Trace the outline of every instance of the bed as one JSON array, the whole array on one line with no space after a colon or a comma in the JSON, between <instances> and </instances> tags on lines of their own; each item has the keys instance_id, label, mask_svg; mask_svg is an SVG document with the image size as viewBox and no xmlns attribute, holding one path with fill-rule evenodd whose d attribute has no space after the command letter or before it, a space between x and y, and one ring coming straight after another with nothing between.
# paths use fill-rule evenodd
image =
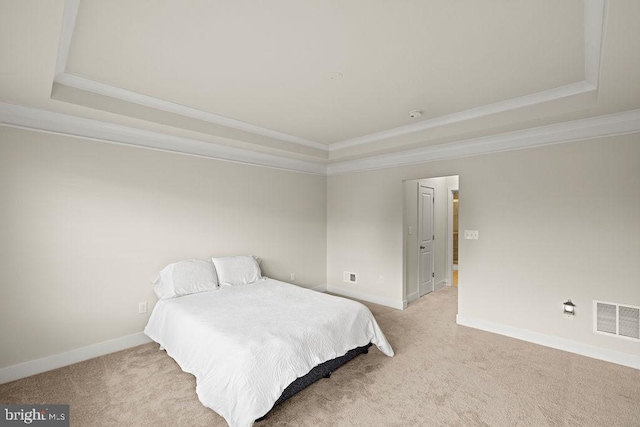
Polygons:
<instances>
[{"instance_id":1,"label":"bed","mask_svg":"<svg viewBox=\"0 0 640 427\"><path fill-rule=\"evenodd\" d=\"M211 290L159 300L144 331L150 338L159 343L184 371L196 376L196 392L200 401L223 417L231 427L248 427L268 413L274 405L281 402L313 380L328 375L341 364L363 352L373 343L384 355L393 356L393 351L369 309L358 302L313 291L268 278L231 286L220 286Z\"/></svg>"}]
</instances>

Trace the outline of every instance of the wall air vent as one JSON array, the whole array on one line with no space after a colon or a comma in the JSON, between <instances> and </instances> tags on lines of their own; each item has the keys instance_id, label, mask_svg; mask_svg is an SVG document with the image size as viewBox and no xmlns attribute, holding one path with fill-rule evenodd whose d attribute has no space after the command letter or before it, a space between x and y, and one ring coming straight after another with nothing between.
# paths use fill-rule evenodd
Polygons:
<instances>
[{"instance_id":1,"label":"wall air vent","mask_svg":"<svg viewBox=\"0 0 640 427\"><path fill-rule=\"evenodd\" d=\"M640 307L619 304L599 301L594 301L594 332L634 340L640 340Z\"/></svg>"},{"instance_id":2,"label":"wall air vent","mask_svg":"<svg viewBox=\"0 0 640 427\"><path fill-rule=\"evenodd\" d=\"M623 306L619 306L619 312L618 331L619 335L631 338L640 339L640 309L638 308Z\"/></svg>"},{"instance_id":3,"label":"wall air vent","mask_svg":"<svg viewBox=\"0 0 640 427\"><path fill-rule=\"evenodd\" d=\"M617 330L616 326L617 322L616 318L617 316L617 306L613 304L609 304L597 302L596 305L597 321L596 330L599 332L609 333L612 334L616 334Z\"/></svg>"}]
</instances>

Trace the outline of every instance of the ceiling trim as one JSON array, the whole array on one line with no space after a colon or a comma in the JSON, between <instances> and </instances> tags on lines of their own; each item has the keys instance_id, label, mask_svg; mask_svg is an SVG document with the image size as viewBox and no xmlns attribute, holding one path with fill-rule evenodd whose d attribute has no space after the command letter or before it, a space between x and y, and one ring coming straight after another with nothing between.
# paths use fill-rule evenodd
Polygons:
<instances>
[{"instance_id":1,"label":"ceiling trim","mask_svg":"<svg viewBox=\"0 0 640 427\"><path fill-rule=\"evenodd\" d=\"M601 60L602 40L605 21L606 0L584 0L584 72L585 80L556 88L502 101L431 119L339 142L330 144L329 151L335 151L372 142L430 129L441 126L464 121L520 108L539 104L597 90L598 86Z\"/></svg>"},{"instance_id":2,"label":"ceiling trim","mask_svg":"<svg viewBox=\"0 0 640 427\"><path fill-rule=\"evenodd\" d=\"M464 111L434 118L409 125L395 128L336 143L330 145L329 151L335 151L372 142L395 137L446 125L473 119L493 114L542 103L597 90L597 86L585 81L512 99L478 107Z\"/></svg>"},{"instance_id":3,"label":"ceiling trim","mask_svg":"<svg viewBox=\"0 0 640 427\"><path fill-rule=\"evenodd\" d=\"M64 85L125 101L179 115L256 134L283 141L290 142L324 151L329 150L327 145L237 120L146 95L104 83L66 72L66 66L70 49L78 11L80 4L80 0L65 0L61 32L56 63L56 70L54 82Z\"/></svg>"},{"instance_id":4,"label":"ceiling trim","mask_svg":"<svg viewBox=\"0 0 640 427\"><path fill-rule=\"evenodd\" d=\"M62 25L56 61L56 66L54 79L65 72L74 30L79 6L79 0L65 0L62 21Z\"/></svg>"},{"instance_id":5,"label":"ceiling trim","mask_svg":"<svg viewBox=\"0 0 640 427\"><path fill-rule=\"evenodd\" d=\"M423 163L434 161L493 153L640 132L640 109L541 127L477 138L366 158L329 164L315 163L247 150L189 138L181 137L54 112L0 101L0 125L22 128L44 132L128 145L240 163L319 175L335 175Z\"/></svg>"},{"instance_id":6,"label":"ceiling trim","mask_svg":"<svg viewBox=\"0 0 640 427\"><path fill-rule=\"evenodd\" d=\"M326 165L242 149L190 138L180 137L81 117L3 102L0 102L0 125L29 129L49 133L58 134L161 150L253 165L314 174L326 175Z\"/></svg>"},{"instance_id":7,"label":"ceiling trim","mask_svg":"<svg viewBox=\"0 0 640 427\"><path fill-rule=\"evenodd\" d=\"M608 115L600 116L552 125L449 143L382 155L330 164L327 167L327 176L408 165L423 163L433 161L478 155L578 141L619 135L640 132L640 109Z\"/></svg>"},{"instance_id":8,"label":"ceiling trim","mask_svg":"<svg viewBox=\"0 0 640 427\"><path fill-rule=\"evenodd\" d=\"M308 140L254 125L244 122L167 101L107 84L69 73L64 72L57 75L54 82L78 89L110 97L124 101L199 120L232 128L275 139L294 143L314 148L327 152L327 145Z\"/></svg>"},{"instance_id":9,"label":"ceiling trim","mask_svg":"<svg viewBox=\"0 0 640 427\"><path fill-rule=\"evenodd\" d=\"M597 90L600 69L603 31L605 22L606 0L584 0L584 34L585 80L564 86L439 117L327 145L226 117L152 97L100 82L66 72L66 66L79 6L81 0L65 0L65 4L54 81L61 84L177 114L188 117L253 133L326 151L333 151L433 128L439 126L450 124L551 101L578 94Z\"/></svg>"},{"instance_id":10,"label":"ceiling trim","mask_svg":"<svg viewBox=\"0 0 640 427\"><path fill-rule=\"evenodd\" d=\"M602 54L604 29L606 24L606 10L607 0L584 0L584 29L585 81L593 85L598 86Z\"/></svg>"}]
</instances>

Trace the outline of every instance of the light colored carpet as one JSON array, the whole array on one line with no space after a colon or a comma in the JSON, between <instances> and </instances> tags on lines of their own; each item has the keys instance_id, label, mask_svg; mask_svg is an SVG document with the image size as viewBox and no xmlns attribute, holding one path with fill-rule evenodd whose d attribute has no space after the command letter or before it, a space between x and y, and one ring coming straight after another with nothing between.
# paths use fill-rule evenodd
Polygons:
<instances>
[{"instance_id":1,"label":"light colored carpet","mask_svg":"<svg viewBox=\"0 0 640 427\"><path fill-rule=\"evenodd\" d=\"M257 427L280 426L480 426L640 426L640 371L456 325L457 288L449 287L425 296L404 311L368 304L396 352L396 357L388 358L375 349L342 367L329 378L321 380L278 407ZM184 373L155 343L141 346L55 370L0 386L0 403L69 403L72 426L226 426L223 419L200 404L196 397L194 376Z\"/></svg>"}]
</instances>

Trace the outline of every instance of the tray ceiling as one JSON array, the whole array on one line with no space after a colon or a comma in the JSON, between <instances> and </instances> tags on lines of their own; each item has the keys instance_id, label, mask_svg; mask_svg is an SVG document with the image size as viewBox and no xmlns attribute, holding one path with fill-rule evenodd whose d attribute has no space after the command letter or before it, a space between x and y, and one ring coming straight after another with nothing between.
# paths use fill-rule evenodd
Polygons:
<instances>
[{"instance_id":1,"label":"tray ceiling","mask_svg":"<svg viewBox=\"0 0 640 427\"><path fill-rule=\"evenodd\" d=\"M277 139L328 150L387 138L412 131L444 124L493 113L492 106L503 104L498 112L587 90L579 84L585 81L586 42L584 1L578 0L458 1L437 0L402 2L375 1L305 2L276 0L271 2L227 1L131 1L68 0L66 25L68 44L61 43L60 82L105 95L212 122ZM424 112L418 120L408 117L411 109Z\"/></svg>"},{"instance_id":2,"label":"tray ceiling","mask_svg":"<svg viewBox=\"0 0 640 427\"><path fill-rule=\"evenodd\" d=\"M0 0L0 124L310 173L342 173L634 132L640 128L640 55L639 2L610 2L605 0L529 1L463 1L425 0L418 2L289 2L274 0L267 6L258 2L150 0L101 2L93 0ZM422 117L409 118L410 110L422 110Z\"/></svg>"}]
</instances>

